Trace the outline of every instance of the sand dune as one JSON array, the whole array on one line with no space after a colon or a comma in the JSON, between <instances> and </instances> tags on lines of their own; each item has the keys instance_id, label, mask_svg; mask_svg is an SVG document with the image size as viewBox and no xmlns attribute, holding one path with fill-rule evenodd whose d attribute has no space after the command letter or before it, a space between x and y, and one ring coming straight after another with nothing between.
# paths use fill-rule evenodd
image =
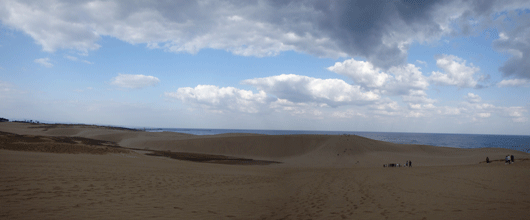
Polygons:
<instances>
[{"instance_id":1,"label":"sand dune","mask_svg":"<svg viewBox=\"0 0 530 220\"><path fill-rule=\"evenodd\" d=\"M404 163L408 160L412 160L415 166L428 166L474 164L484 161L487 156L491 159L502 159L507 154L514 155L518 158L527 158L528 154L518 151L498 148L464 149L415 145L402 145L379 141L353 135L277 135L229 134L202 136L169 132L148 132L83 125L61 125L55 126L18 123L0 123L0 131L22 134L53 136L76 136L114 142L122 147L163 151L210 154L283 162L281 166L298 166L322 167L328 166L349 167L353 166L366 167L379 167L387 163Z\"/></svg>"},{"instance_id":2,"label":"sand dune","mask_svg":"<svg viewBox=\"0 0 530 220\"><path fill-rule=\"evenodd\" d=\"M80 154L78 153L90 154L124 153L129 153L129 150L122 148L111 142L97 140L78 137L67 137L25 135L21 135L3 132L0 131L0 149L22 151L45 152L56 153Z\"/></svg>"},{"instance_id":3,"label":"sand dune","mask_svg":"<svg viewBox=\"0 0 530 220\"><path fill-rule=\"evenodd\" d=\"M0 219L497 219L501 218L526 219L530 208L530 174L530 154L504 149L461 149L414 145L401 145L372 140L356 136L298 135L277 136L238 134L199 136L166 132L154 133L93 126L48 126L13 123L0 123L0 131L12 133L10 137L0 136ZM165 153L188 158L223 157L237 156L249 159L272 159L283 163L260 166L246 166L194 162L144 155L148 152ZM383 163L402 163L406 160L413 160L413 168L382 168ZM514 164L505 165L502 159L507 154L513 154L517 158ZM156 150L144 151L108 147L112 145L124 147ZM489 164L483 163L486 156L495 161ZM113 152L108 149L120 149L128 151ZM22 149L41 152L18 151Z\"/></svg>"},{"instance_id":4,"label":"sand dune","mask_svg":"<svg viewBox=\"0 0 530 220\"><path fill-rule=\"evenodd\" d=\"M37 153L0 150L0 207L0 219L204 219L497 219L501 218L520 219L526 218L530 204L529 176L530 162L521 161L511 165L501 163L449 166L432 166L388 169L378 168L299 168L260 166L238 166L198 163L149 157L141 154L109 154L105 155Z\"/></svg>"}]
</instances>

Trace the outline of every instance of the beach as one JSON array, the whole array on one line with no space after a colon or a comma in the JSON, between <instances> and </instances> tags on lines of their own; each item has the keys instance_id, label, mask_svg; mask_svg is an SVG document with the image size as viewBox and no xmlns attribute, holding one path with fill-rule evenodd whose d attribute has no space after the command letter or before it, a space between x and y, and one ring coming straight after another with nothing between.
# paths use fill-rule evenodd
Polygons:
<instances>
[{"instance_id":1,"label":"beach","mask_svg":"<svg viewBox=\"0 0 530 220\"><path fill-rule=\"evenodd\" d=\"M146 132L127 129L86 125L53 125L5 122L0 124L0 195L0 219L245 219L469 219L526 218L530 205L530 154L514 150L495 148L465 149L387 143L352 135L274 135L228 134L200 136L170 132ZM396 163L403 164L410 159L414 167L383 168L383 164ZM515 155L515 164L504 164L505 155ZM485 163L486 156L493 162Z\"/></svg>"}]
</instances>

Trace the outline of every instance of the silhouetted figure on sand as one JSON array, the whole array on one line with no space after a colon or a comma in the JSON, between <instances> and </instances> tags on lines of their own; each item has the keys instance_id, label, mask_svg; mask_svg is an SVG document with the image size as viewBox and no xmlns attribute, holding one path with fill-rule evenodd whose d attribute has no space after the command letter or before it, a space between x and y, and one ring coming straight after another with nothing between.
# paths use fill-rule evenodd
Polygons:
<instances>
[{"instance_id":1,"label":"silhouetted figure on sand","mask_svg":"<svg viewBox=\"0 0 530 220\"><path fill-rule=\"evenodd\" d=\"M486 158L486 163L487 163L491 162L489 161L489 157Z\"/></svg>"},{"instance_id":2,"label":"silhouetted figure on sand","mask_svg":"<svg viewBox=\"0 0 530 220\"><path fill-rule=\"evenodd\" d=\"M514 161L514 156L512 154L510 158L511 159L511 163L515 162Z\"/></svg>"},{"instance_id":3,"label":"silhouetted figure on sand","mask_svg":"<svg viewBox=\"0 0 530 220\"><path fill-rule=\"evenodd\" d=\"M412 161L409 161L409 167L412 167Z\"/></svg>"}]
</instances>

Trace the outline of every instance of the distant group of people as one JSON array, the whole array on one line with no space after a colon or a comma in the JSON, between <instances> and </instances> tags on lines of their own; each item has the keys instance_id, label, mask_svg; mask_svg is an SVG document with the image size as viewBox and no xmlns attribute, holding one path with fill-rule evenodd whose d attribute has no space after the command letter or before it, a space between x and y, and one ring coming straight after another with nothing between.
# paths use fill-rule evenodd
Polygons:
<instances>
[{"instance_id":1,"label":"distant group of people","mask_svg":"<svg viewBox=\"0 0 530 220\"><path fill-rule=\"evenodd\" d=\"M514 162L514 156L512 155L507 155L505 158L505 165L506 163L510 164Z\"/></svg>"},{"instance_id":2,"label":"distant group of people","mask_svg":"<svg viewBox=\"0 0 530 220\"><path fill-rule=\"evenodd\" d=\"M514 155L507 155L505 158L505 164L509 164L514 163ZM486 163L490 163L489 157L486 158Z\"/></svg>"},{"instance_id":3,"label":"distant group of people","mask_svg":"<svg viewBox=\"0 0 530 220\"><path fill-rule=\"evenodd\" d=\"M383 167L400 167L402 166L398 163L392 163L388 164L384 164ZM412 167L412 162L410 161L406 161L405 165L403 166L406 167Z\"/></svg>"}]
</instances>

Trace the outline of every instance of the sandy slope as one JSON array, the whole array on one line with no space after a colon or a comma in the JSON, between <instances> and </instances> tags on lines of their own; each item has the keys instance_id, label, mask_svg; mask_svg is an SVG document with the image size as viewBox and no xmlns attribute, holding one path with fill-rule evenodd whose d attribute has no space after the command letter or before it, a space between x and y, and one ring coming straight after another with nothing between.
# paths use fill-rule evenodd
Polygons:
<instances>
[{"instance_id":1,"label":"sandy slope","mask_svg":"<svg viewBox=\"0 0 530 220\"><path fill-rule=\"evenodd\" d=\"M414 166L428 166L470 164L476 164L488 157L492 159L501 159L508 154L513 155L517 158L528 158L528 154L518 151L494 148L488 149L463 149L439 147L416 145L402 145L379 141L352 135L280 135L276 136L244 134L229 134L205 136L199 136L169 132L161 132L157 133L137 131L111 129L93 126L57 126L50 129L50 126L19 123L0 123L0 131L22 134L58 136L76 136L114 142L123 147L180 152L188 152L231 156L278 161L284 164L276 166L315 167L353 167L379 167L387 163L404 163L408 160L412 160Z\"/></svg>"},{"instance_id":2,"label":"sandy slope","mask_svg":"<svg viewBox=\"0 0 530 220\"><path fill-rule=\"evenodd\" d=\"M198 163L166 159L136 154L83 155L24 152L0 150L0 215L0 219L498 219L502 218L523 219L527 217L530 206L529 172L530 162L523 161L510 165L501 163L448 166L437 166L387 169L383 168L299 168L259 166L239 166Z\"/></svg>"},{"instance_id":3,"label":"sandy slope","mask_svg":"<svg viewBox=\"0 0 530 220\"><path fill-rule=\"evenodd\" d=\"M52 136L77 136L115 142L122 146L163 150L216 153L277 160L284 163L264 166L243 166L190 162L150 156L132 151L99 155L89 154L65 154L0 150L0 219L497 219L501 218L526 219L530 208L530 162L528 154L504 149L459 149L409 145L399 145L353 136L302 135L286 136L244 135L236 134L209 136L198 136L170 133L150 133L85 126L46 128L28 128L29 124L0 123L0 131L22 134ZM492 160L501 159L507 154L514 154L517 162L508 166L498 160L489 164L481 163L488 155ZM382 168L383 163L400 162L414 160L413 168ZM78 139L89 147L98 142L92 140Z\"/></svg>"}]
</instances>

